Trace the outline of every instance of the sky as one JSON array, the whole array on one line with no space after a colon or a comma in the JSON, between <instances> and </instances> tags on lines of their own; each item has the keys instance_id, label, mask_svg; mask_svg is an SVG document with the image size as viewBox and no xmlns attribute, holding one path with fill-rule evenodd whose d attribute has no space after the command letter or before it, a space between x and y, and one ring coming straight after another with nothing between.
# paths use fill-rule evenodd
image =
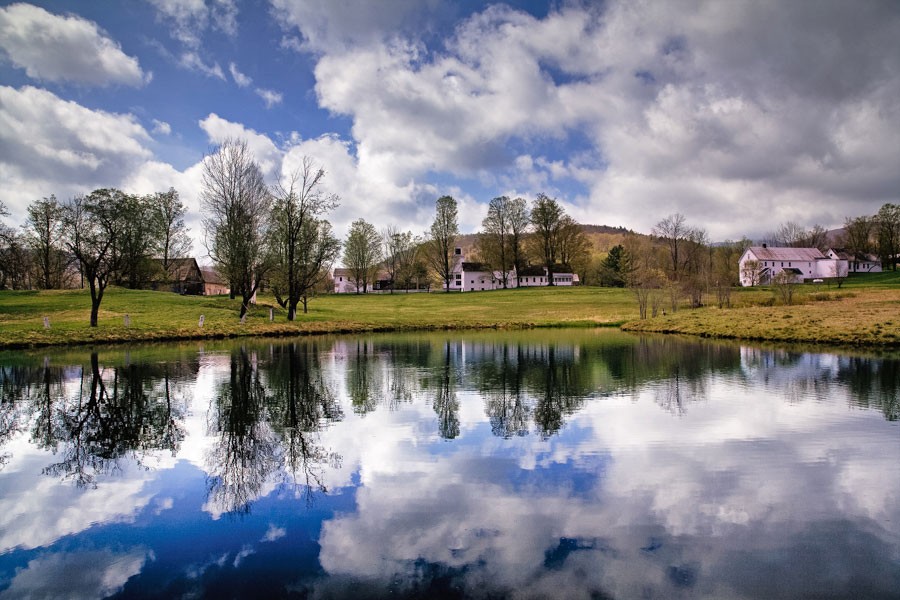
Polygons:
<instances>
[{"instance_id":1,"label":"sky","mask_svg":"<svg viewBox=\"0 0 900 600\"><path fill-rule=\"evenodd\" d=\"M846 217L875 213L885 202L900 202L900 4L894 0L690 1L652 2L632 0L487 3L431 0L148 0L144 1L0 3L0 198L11 211L7 224L23 223L29 202L52 195L63 200L107 186L142 195L175 187L187 207L197 256L203 255L200 197L203 157L227 138L246 138L269 183L276 183L309 156L327 172L326 185L342 202L328 217L341 237L355 218L423 234L433 219L436 198L449 193L458 200L461 232L477 232L491 197L550 195L581 223L621 226L645 233L668 214L680 213L715 240L763 237L785 222L838 228Z\"/></svg>"}]
</instances>

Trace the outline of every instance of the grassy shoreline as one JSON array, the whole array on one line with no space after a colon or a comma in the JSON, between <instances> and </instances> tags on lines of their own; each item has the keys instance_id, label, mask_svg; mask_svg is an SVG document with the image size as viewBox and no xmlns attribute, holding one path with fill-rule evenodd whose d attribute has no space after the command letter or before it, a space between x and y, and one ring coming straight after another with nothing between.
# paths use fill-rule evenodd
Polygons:
<instances>
[{"instance_id":1,"label":"grassy shoreline","mask_svg":"<svg viewBox=\"0 0 900 600\"><path fill-rule=\"evenodd\" d=\"M285 311L270 297L261 297L243 325L238 321L238 301L222 297L189 297L167 293L111 288L104 299L97 328L88 327L89 295L83 290L0 291L0 349L11 349L66 345L214 339L247 336L279 336L423 330L516 329L555 327L620 327L626 331L682 334L727 339L894 348L900 346L900 276L890 273L848 280L841 290L802 288L795 306L767 306L773 294L765 289L736 290L732 296L733 308L721 309L711 306L693 310L687 308L662 316L639 321L636 301L628 290L605 288L540 288L460 294L405 294L329 295L311 300L309 315L299 315L295 322L287 322ZM50 319L50 330L43 327L44 316ZM202 329L198 324L200 315L205 315ZM269 320L270 307L274 312L274 321Z\"/></svg>"}]
</instances>

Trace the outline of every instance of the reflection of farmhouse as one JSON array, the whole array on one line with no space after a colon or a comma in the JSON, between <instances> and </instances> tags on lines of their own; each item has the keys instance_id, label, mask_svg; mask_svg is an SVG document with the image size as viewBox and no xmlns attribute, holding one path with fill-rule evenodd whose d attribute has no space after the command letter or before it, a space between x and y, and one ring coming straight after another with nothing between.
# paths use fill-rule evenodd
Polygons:
<instances>
[{"instance_id":1,"label":"reflection of farmhouse","mask_svg":"<svg viewBox=\"0 0 900 600\"><path fill-rule=\"evenodd\" d=\"M780 273L785 272L796 282L841 277L846 277L849 272L878 272L881 268L868 259L873 257L852 257L841 251L830 249L824 254L816 248L770 247L764 244L760 247L750 247L744 252L739 261L739 274L742 287L769 283Z\"/></svg>"}]
</instances>

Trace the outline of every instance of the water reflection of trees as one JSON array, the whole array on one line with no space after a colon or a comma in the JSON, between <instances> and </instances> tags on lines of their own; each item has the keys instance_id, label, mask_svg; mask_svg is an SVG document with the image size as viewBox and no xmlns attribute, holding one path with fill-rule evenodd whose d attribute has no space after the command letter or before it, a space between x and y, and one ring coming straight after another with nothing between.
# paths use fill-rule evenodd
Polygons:
<instances>
[{"instance_id":1,"label":"water reflection of trees","mask_svg":"<svg viewBox=\"0 0 900 600\"><path fill-rule=\"evenodd\" d=\"M289 484L300 486L309 500L314 489L326 490L321 473L325 465L338 466L341 456L322 448L315 436L323 425L343 418L340 406L324 379L320 363L320 352L316 343L302 344L271 345L266 353L241 347L230 354L229 379L220 385L215 401L212 426L219 439L209 454L208 492L212 503L225 513L248 513L254 500L261 496L265 486L279 474L287 476Z\"/></svg>"},{"instance_id":2,"label":"water reflection of trees","mask_svg":"<svg viewBox=\"0 0 900 600\"><path fill-rule=\"evenodd\" d=\"M228 380L220 386L216 399L216 408L213 419L213 429L219 439L208 454L208 493L213 503L225 512L249 512L251 501L258 497L268 477L279 464L279 448L265 414L266 404L266 389L261 380L257 354L242 347L231 354Z\"/></svg>"},{"instance_id":3,"label":"water reflection of trees","mask_svg":"<svg viewBox=\"0 0 900 600\"><path fill-rule=\"evenodd\" d=\"M540 343L532 342L516 344L481 342L473 344L468 348L466 369L474 379L477 387L485 402L485 411L490 421L493 434L505 438L528 434L532 421L537 432L545 437L555 434L564 424L564 418L580 408L591 391L586 374L589 366L578 362L578 346L570 343Z\"/></svg>"},{"instance_id":4,"label":"water reflection of trees","mask_svg":"<svg viewBox=\"0 0 900 600\"><path fill-rule=\"evenodd\" d=\"M97 477L121 469L120 460L126 457L141 464L148 453L162 449L176 452L184 438L182 423L184 410L183 403L176 401L173 378L181 376L182 363L145 364L141 363L102 367L97 353L91 353L88 365L65 368L51 365L45 358L43 365L5 366L0 371L2 394L0 405L0 444L4 444L20 432L30 430L32 443L53 453L59 459L44 469L45 474L71 480L80 487L95 486Z\"/></svg>"},{"instance_id":5,"label":"water reflection of trees","mask_svg":"<svg viewBox=\"0 0 900 600\"><path fill-rule=\"evenodd\" d=\"M452 342L448 341L444 344L443 361L435 370L432 406L438 418L438 427L440 436L445 439L454 439L460 434L459 411L459 401L456 394L454 377L453 358L454 348Z\"/></svg>"},{"instance_id":6,"label":"water reflection of trees","mask_svg":"<svg viewBox=\"0 0 900 600\"><path fill-rule=\"evenodd\" d=\"M272 397L274 429L279 433L284 447L283 454L286 468L295 484L302 481L307 498L311 498L311 492L315 487L327 492L322 475L323 466L339 467L341 458L339 454L328 451L317 443L316 436L322 427L343 418L340 404L331 388L326 383L320 361L321 353L317 341L304 344L293 343L274 347L268 376Z\"/></svg>"},{"instance_id":7,"label":"water reflection of trees","mask_svg":"<svg viewBox=\"0 0 900 600\"><path fill-rule=\"evenodd\" d=\"M900 420L900 360L893 358L880 358L862 355L841 355L808 353L795 350L767 349L745 347L741 350L743 367L751 376L767 385L779 388L789 401L800 402L807 399L826 400L832 398L837 390L845 391L851 404L858 407L880 411L888 421Z\"/></svg>"},{"instance_id":8,"label":"water reflection of trees","mask_svg":"<svg viewBox=\"0 0 900 600\"><path fill-rule=\"evenodd\" d=\"M96 476L120 469L119 459L127 456L140 464L148 453L162 449L176 453L183 439L183 405L173 402L170 378L170 365L134 364L101 369L98 353L91 353L89 373L82 372L76 395L64 402L53 402L51 387L45 385L43 394L39 396L40 407L34 436L41 444L56 451L61 459L45 468L45 473L73 480L79 486L96 485Z\"/></svg>"},{"instance_id":9,"label":"water reflection of trees","mask_svg":"<svg viewBox=\"0 0 900 600\"><path fill-rule=\"evenodd\" d=\"M713 376L740 373L741 361L740 348L734 345L693 341L689 342L676 338L641 338L634 346L630 359L624 362L634 370L629 387L636 390L649 382L653 391L654 401L662 408L673 415L681 416L687 413L690 404L705 399L708 395L708 386Z\"/></svg>"},{"instance_id":10,"label":"water reflection of trees","mask_svg":"<svg viewBox=\"0 0 900 600\"><path fill-rule=\"evenodd\" d=\"M848 357L839 361L838 380L848 385L852 404L864 408L879 410L888 421L900 421L900 359L878 359L863 357Z\"/></svg>"}]
</instances>

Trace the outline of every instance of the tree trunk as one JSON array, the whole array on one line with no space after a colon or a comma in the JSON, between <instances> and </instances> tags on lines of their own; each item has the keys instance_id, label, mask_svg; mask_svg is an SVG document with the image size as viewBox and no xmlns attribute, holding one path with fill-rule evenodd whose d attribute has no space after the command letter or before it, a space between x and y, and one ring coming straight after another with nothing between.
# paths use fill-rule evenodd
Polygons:
<instances>
[{"instance_id":1,"label":"tree trunk","mask_svg":"<svg viewBox=\"0 0 900 600\"><path fill-rule=\"evenodd\" d=\"M102 298L102 291L98 291L94 280L90 280L91 305L90 324L91 327L98 327L98 316L99 308Z\"/></svg>"}]
</instances>

